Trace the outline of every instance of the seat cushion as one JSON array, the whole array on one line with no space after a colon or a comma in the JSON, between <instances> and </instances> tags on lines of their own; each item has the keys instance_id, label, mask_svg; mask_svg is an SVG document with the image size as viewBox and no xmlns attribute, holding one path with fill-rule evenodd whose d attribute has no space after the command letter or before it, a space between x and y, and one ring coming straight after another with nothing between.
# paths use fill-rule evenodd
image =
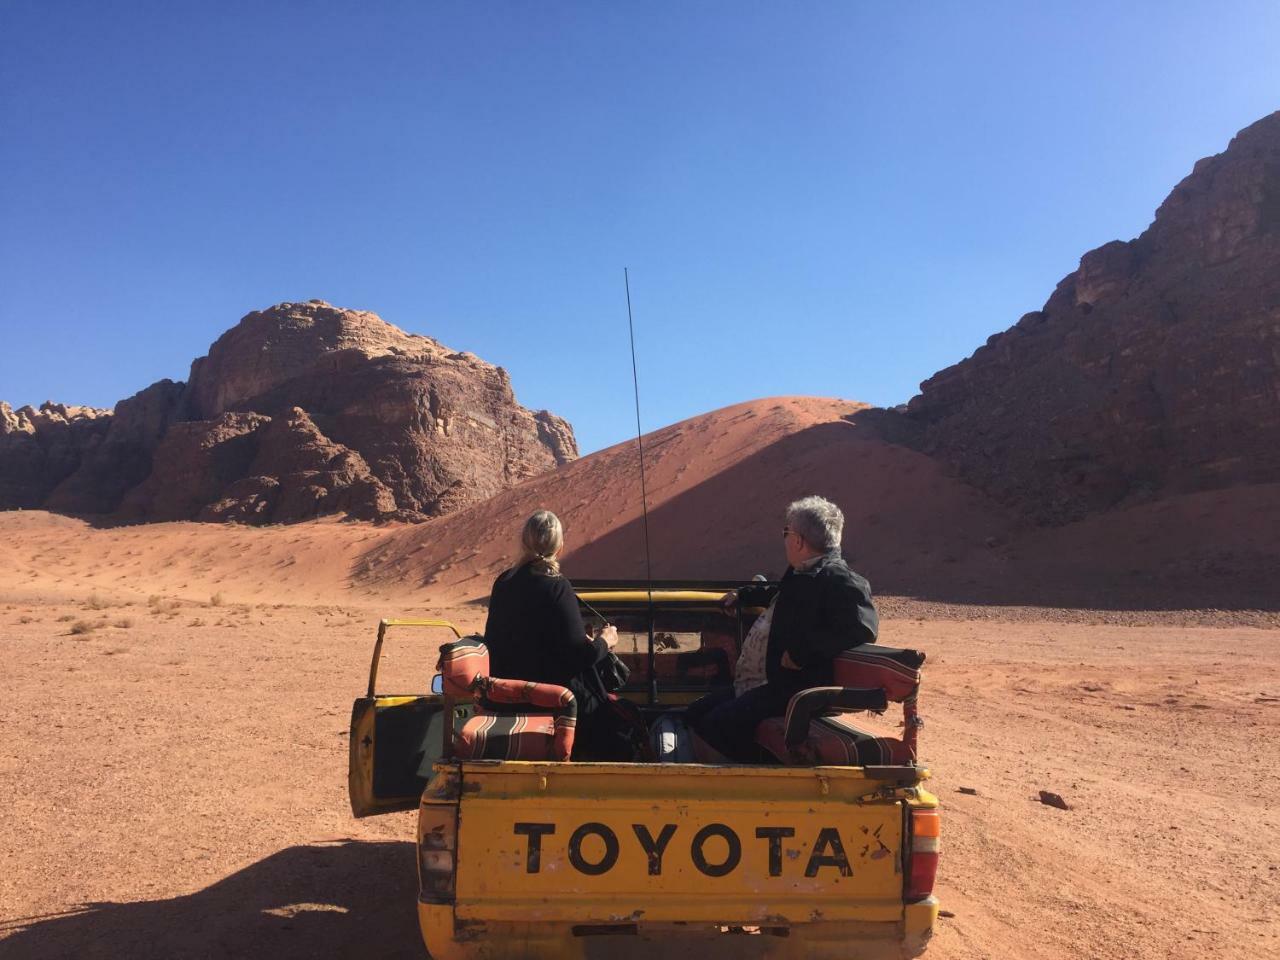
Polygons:
<instances>
[{"instance_id":1,"label":"seat cushion","mask_svg":"<svg viewBox=\"0 0 1280 960\"><path fill-rule=\"evenodd\" d=\"M481 636L471 635L441 646L438 668L442 676L445 694L451 697L469 699L472 695L472 685L478 676L487 676L489 672L489 654Z\"/></svg>"},{"instance_id":2,"label":"seat cushion","mask_svg":"<svg viewBox=\"0 0 1280 960\"><path fill-rule=\"evenodd\" d=\"M877 644L863 644L841 652L834 660L834 685L862 689L883 689L889 701L900 702L915 694L921 680L921 667L925 659L925 653L916 650L893 648Z\"/></svg>"},{"instance_id":3,"label":"seat cushion","mask_svg":"<svg viewBox=\"0 0 1280 960\"><path fill-rule=\"evenodd\" d=\"M513 715L510 705L523 704L529 707L553 710L552 719L554 732L552 745L546 758L567 761L571 756L575 735L577 706L575 696L567 687L551 684L528 681L480 677L477 681L477 691L480 695L481 714Z\"/></svg>"},{"instance_id":4,"label":"seat cushion","mask_svg":"<svg viewBox=\"0 0 1280 960\"><path fill-rule=\"evenodd\" d=\"M572 692L566 687L549 683L484 677L480 682L482 703L503 705L527 703L537 707L563 711L576 716L576 701Z\"/></svg>"},{"instance_id":5,"label":"seat cushion","mask_svg":"<svg viewBox=\"0 0 1280 960\"><path fill-rule=\"evenodd\" d=\"M766 719L757 727L756 738L760 746L786 764L817 764L850 766L914 764L912 752L900 739L875 735L859 728L853 721L857 714L843 713L811 720L808 734L800 747L793 751L788 750L785 741L785 719L780 717Z\"/></svg>"},{"instance_id":6,"label":"seat cushion","mask_svg":"<svg viewBox=\"0 0 1280 960\"><path fill-rule=\"evenodd\" d=\"M546 760L552 758L555 733L555 718L549 715L531 714L479 714L467 720L455 738L455 752L457 756L468 759Z\"/></svg>"}]
</instances>

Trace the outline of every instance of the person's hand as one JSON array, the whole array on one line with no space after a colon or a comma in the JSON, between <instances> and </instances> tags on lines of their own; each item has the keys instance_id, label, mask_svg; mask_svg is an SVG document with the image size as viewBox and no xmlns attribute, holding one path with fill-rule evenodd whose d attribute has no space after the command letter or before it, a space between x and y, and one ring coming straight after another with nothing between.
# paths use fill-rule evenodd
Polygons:
<instances>
[{"instance_id":1,"label":"person's hand","mask_svg":"<svg viewBox=\"0 0 1280 960\"><path fill-rule=\"evenodd\" d=\"M736 590L729 590L721 599L721 606L724 613L731 616L735 611L736 606L738 599L738 595Z\"/></svg>"},{"instance_id":2,"label":"person's hand","mask_svg":"<svg viewBox=\"0 0 1280 960\"><path fill-rule=\"evenodd\" d=\"M618 641L618 633L616 625L608 624L603 627L600 634L610 651L614 649Z\"/></svg>"},{"instance_id":3,"label":"person's hand","mask_svg":"<svg viewBox=\"0 0 1280 960\"><path fill-rule=\"evenodd\" d=\"M789 670L797 671L802 669L799 665L795 663L788 652L784 652L781 662L782 667Z\"/></svg>"}]
</instances>

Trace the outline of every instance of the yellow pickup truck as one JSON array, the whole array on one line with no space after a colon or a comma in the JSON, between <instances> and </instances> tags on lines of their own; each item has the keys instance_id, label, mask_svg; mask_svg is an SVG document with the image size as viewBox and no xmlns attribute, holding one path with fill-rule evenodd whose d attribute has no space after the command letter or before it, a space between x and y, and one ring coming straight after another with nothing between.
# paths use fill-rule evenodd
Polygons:
<instances>
[{"instance_id":1,"label":"yellow pickup truck","mask_svg":"<svg viewBox=\"0 0 1280 960\"><path fill-rule=\"evenodd\" d=\"M572 725L572 704L533 708L514 723L528 744L546 733L546 759L489 759L493 748L518 755L504 739L465 737L465 731L489 727L481 678L470 685L474 698L434 680L431 693L377 693L378 666L388 634L415 631L449 655L483 654L483 646L442 620L383 620L379 628L366 696L355 701L351 720L349 788L356 817L418 807L419 922L427 951L436 958L672 957L906 958L923 952L939 911L932 890L938 862L939 803L922 785L929 773L915 762L920 653L867 644L849 651L843 670L860 687L823 688L757 735L778 762L749 765L699 764L672 744L681 737L680 714L689 701L730 680L737 649L756 610L744 609L731 619L720 604L727 583L580 584L585 609L619 626L619 657L632 669L624 694L656 733L649 763L589 763L555 760L554 737ZM861 703L873 683L885 702L903 703L904 725L895 737L867 731L844 705Z\"/></svg>"}]
</instances>

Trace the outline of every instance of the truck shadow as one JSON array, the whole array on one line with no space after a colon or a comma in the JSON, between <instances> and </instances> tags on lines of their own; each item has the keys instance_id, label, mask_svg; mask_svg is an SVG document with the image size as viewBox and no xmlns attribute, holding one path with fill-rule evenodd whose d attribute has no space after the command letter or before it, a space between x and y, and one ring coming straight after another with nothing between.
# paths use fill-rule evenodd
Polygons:
<instances>
[{"instance_id":1,"label":"truck shadow","mask_svg":"<svg viewBox=\"0 0 1280 960\"><path fill-rule=\"evenodd\" d=\"M363 957L375 952L384 960L425 958L417 925L414 845L406 842L336 841L286 848L193 894L169 899L128 903L88 903L62 913L35 917L0 917L0 958L203 958L268 958Z\"/></svg>"}]
</instances>

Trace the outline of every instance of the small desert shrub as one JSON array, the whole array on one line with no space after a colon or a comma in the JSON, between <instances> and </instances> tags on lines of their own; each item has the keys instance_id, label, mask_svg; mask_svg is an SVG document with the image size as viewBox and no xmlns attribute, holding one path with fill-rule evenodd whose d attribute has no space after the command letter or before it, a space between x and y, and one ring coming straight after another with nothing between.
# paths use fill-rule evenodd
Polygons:
<instances>
[{"instance_id":1,"label":"small desert shrub","mask_svg":"<svg viewBox=\"0 0 1280 960\"><path fill-rule=\"evenodd\" d=\"M215 592L210 598L209 602L211 606L218 607L222 606L225 601L224 595L220 592Z\"/></svg>"},{"instance_id":2,"label":"small desert shrub","mask_svg":"<svg viewBox=\"0 0 1280 960\"><path fill-rule=\"evenodd\" d=\"M82 635L90 633L94 628L94 624L81 620L72 624L70 631L70 635Z\"/></svg>"},{"instance_id":3,"label":"small desert shrub","mask_svg":"<svg viewBox=\"0 0 1280 960\"><path fill-rule=\"evenodd\" d=\"M172 614L178 608L179 604L177 600L162 597L157 595L153 595L148 599L149 610L152 615L167 614Z\"/></svg>"},{"instance_id":4,"label":"small desert shrub","mask_svg":"<svg viewBox=\"0 0 1280 960\"><path fill-rule=\"evenodd\" d=\"M87 608L95 611L108 608L112 605L108 600L97 594L92 594L86 603Z\"/></svg>"},{"instance_id":5,"label":"small desert shrub","mask_svg":"<svg viewBox=\"0 0 1280 960\"><path fill-rule=\"evenodd\" d=\"M76 619L74 614L66 614L58 617L56 622L69 622Z\"/></svg>"},{"instance_id":6,"label":"small desert shrub","mask_svg":"<svg viewBox=\"0 0 1280 960\"><path fill-rule=\"evenodd\" d=\"M127 629L134 627L134 621L130 618L123 618L112 623L116 628Z\"/></svg>"},{"instance_id":7,"label":"small desert shrub","mask_svg":"<svg viewBox=\"0 0 1280 960\"><path fill-rule=\"evenodd\" d=\"M34 622L34 618L28 615L24 615L19 618L18 622L21 624L28 624Z\"/></svg>"}]
</instances>

